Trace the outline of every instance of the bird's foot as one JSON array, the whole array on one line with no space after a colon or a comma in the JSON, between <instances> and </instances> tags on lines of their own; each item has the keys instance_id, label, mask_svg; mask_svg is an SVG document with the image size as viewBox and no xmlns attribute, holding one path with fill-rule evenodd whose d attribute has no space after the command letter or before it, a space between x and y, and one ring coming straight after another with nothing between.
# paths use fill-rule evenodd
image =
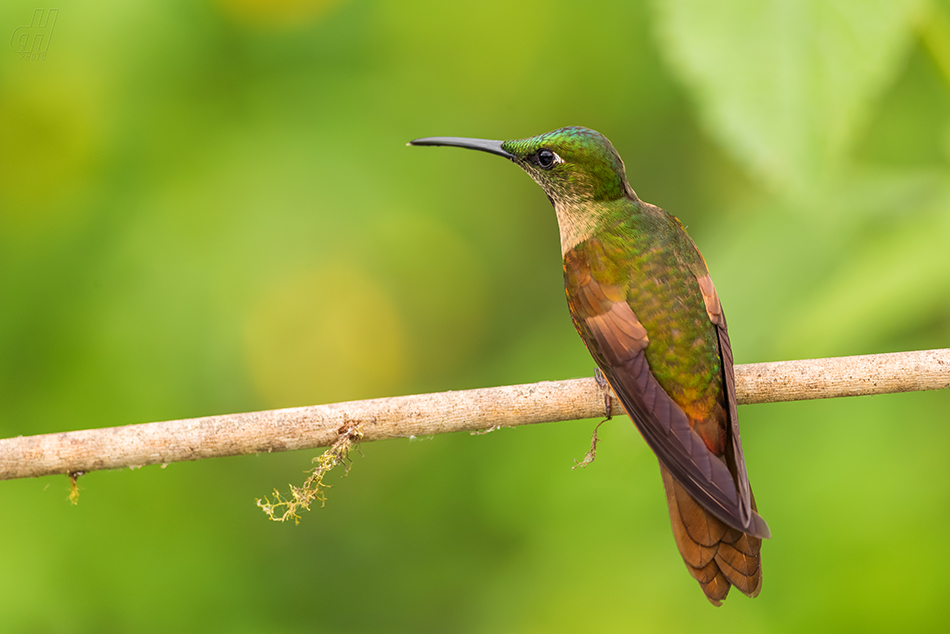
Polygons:
<instances>
[{"instance_id":1,"label":"bird's foot","mask_svg":"<svg viewBox=\"0 0 950 634\"><path fill-rule=\"evenodd\" d=\"M575 460L575 464L572 468L584 467L593 462L596 456L596 450L599 439L597 435L597 431L602 424L612 418L613 395L612 389L600 368L595 368L595 372L594 377L598 387L602 391L604 400L605 412L605 418L598 423L592 434L591 445L583 460L580 463Z\"/></svg>"},{"instance_id":2,"label":"bird's foot","mask_svg":"<svg viewBox=\"0 0 950 634\"><path fill-rule=\"evenodd\" d=\"M598 386L602 391L604 400L606 420L610 420L612 416L613 396L612 389L605 376L600 368L595 368L594 378Z\"/></svg>"},{"instance_id":3,"label":"bird's foot","mask_svg":"<svg viewBox=\"0 0 950 634\"><path fill-rule=\"evenodd\" d=\"M590 448L584 456L584 459L579 462L575 459L574 466L570 469L575 469L579 467L585 467L594 461L597 456L597 443L600 439L597 436L597 430L605 423L613 417L614 396L613 391L604 374L599 368L594 368L594 379L604 396L604 413L607 417L598 423L590 439Z\"/></svg>"}]
</instances>

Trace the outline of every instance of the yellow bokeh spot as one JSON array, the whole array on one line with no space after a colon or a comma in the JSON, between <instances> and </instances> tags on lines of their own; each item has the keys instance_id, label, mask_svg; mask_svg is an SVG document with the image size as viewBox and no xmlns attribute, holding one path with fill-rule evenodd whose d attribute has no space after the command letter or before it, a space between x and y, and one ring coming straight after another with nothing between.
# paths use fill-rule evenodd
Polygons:
<instances>
[{"instance_id":1,"label":"yellow bokeh spot","mask_svg":"<svg viewBox=\"0 0 950 634\"><path fill-rule=\"evenodd\" d=\"M289 29L306 26L317 21L338 5L341 0L218 0L219 5L225 13L237 21L246 25L268 29Z\"/></svg>"},{"instance_id":2,"label":"yellow bokeh spot","mask_svg":"<svg viewBox=\"0 0 950 634\"><path fill-rule=\"evenodd\" d=\"M322 403L389 395L405 375L405 337L399 314L387 292L356 267L337 264L303 272L278 283L259 298L246 323L245 346L248 371L258 392L269 406L280 407Z\"/></svg>"},{"instance_id":3,"label":"yellow bokeh spot","mask_svg":"<svg viewBox=\"0 0 950 634\"><path fill-rule=\"evenodd\" d=\"M81 194L93 175L101 148L103 131L95 92L82 75L72 78L49 72L36 79L18 69L9 78L0 97L0 219L6 228L52 227L67 219L62 215L72 213Z\"/></svg>"}]
</instances>

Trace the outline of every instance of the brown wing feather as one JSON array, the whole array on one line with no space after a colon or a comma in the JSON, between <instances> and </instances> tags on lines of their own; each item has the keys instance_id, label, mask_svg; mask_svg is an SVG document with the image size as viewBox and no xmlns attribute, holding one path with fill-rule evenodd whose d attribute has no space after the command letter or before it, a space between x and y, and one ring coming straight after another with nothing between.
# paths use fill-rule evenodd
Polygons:
<instances>
[{"instance_id":1,"label":"brown wing feather","mask_svg":"<svg viewBox=\"0 0 950 634\"><path fill-rule=\"evenodd\" d=\"M733 440L729 453L733 453L740 467L739 489L729 467L709 450L700 435L693 430L685 413L661 387L650 370L644 351L649 343L648 333L624 298L622 289L597 282L590 275L585 262L574 262L579 268L575 273L570 301L578 330L624 407L659 460L690 495L703 507L728 526L761 537L768 537L767 526L751 509L751 497L737 432L731 350L717 298L712 308L719 310L720 347L724 365L729 364L726 380Z\"/></svg>"},{"instance_id":2,"label":"brown wing feather","mask_svg":"<svg viewBox=\"0 0 950 634\"><path fill-rule=\"evenodd\" d=\"M735 470L734 475L740 499L740 518L743 526L752 526L751 533L762 538L770 538L771 534L767 524L755 511L754 502L745 464L738 423L737 404L735 389L734 362L726 321L717 292L709 274L707 273L697 278L710 321L716 326L720 353L731 440L731 462Z\"/></svg>"},{"instance_id":3,"label":"brown wing feather","mask_svg":"<svg viewBox=\"0 0 950 634\"><path fill-rule=\"evenodd\" d=\"M717 326L720 349L720 354L723 364L724 383L726 391L730 429L732 455L736 470L736 481L742 503L740 509L743 525L748 526L747 531L760 538L771 538L770 530L767 524L755 511L754 498L752 494L744 459L738 423L736 394L735 393L734 362L731 346L723 315L722 324Z\"/></svg>"}]
</instances>

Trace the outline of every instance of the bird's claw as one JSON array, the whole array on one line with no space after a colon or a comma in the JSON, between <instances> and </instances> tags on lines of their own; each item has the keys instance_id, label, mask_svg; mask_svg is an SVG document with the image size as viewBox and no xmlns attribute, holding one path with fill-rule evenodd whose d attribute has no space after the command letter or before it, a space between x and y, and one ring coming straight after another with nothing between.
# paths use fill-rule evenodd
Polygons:
<instances>
[{"instance_id":1,"label":"bird's claw","mask_svg":"<svg viewBox=\"0 0 950 634\"><path fill-rule=\"evenodd\" d=\"M612 417L612 409L613 401L612 388L600 368L597 367L594 374L595 381L603 393L605 409L606 420L610 420Z\"/></svg>"}]
</instances>

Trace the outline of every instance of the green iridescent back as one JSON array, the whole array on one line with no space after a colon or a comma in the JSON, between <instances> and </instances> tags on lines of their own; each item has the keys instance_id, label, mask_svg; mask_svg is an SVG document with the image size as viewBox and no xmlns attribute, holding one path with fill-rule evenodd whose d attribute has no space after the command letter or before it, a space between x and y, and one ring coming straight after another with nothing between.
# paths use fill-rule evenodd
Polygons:
<instances>
[{"instance_id":1,"label":"green iridescent back","mask_svg":"<svg viewBox=\"0 0 950 634\"><path fill-rule=\"evenodd\" d=\"M665 391L692 417L705 410L704 418L722 396L721 363L716 326L711 323L696 278L706 274L706 266L691 240L675 217L654 206L624 198L610 203L611 209L600 230L589 239L574 248L585 252L591 264L592 275L600 281L625 288L627 301L649 335L650 342L645 352L651 371Z\"/></svg>"}]
</instances>

